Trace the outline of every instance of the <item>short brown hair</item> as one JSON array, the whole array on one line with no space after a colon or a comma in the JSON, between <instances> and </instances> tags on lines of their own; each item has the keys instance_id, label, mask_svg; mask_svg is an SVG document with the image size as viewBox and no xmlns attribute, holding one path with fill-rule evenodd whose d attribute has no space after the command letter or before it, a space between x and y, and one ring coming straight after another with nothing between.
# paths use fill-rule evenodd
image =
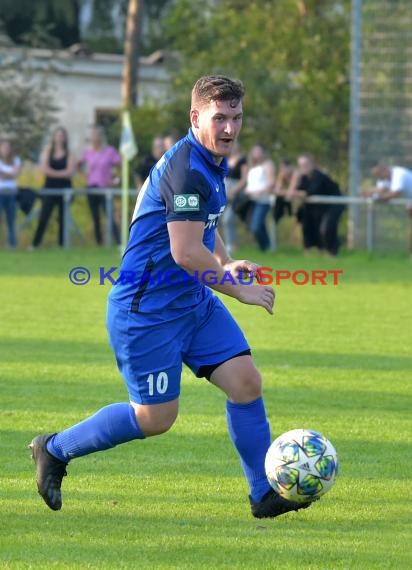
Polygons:
<instances>
[{"instance_id":1,"label":"short brown hair","mask_svg":"<svg viewBox=\"0 0 412 570\"><path fill-rule=\"evenodd\" d=\"M242 99L244 97L245 91L243 84L240 80L234 79L221 75L202 76L195 84L192 90L192 98L191 100L192 108L199 104L207 104L213 101L230 101L232 107L236 107Z\"/></svg>"}]
</instances>

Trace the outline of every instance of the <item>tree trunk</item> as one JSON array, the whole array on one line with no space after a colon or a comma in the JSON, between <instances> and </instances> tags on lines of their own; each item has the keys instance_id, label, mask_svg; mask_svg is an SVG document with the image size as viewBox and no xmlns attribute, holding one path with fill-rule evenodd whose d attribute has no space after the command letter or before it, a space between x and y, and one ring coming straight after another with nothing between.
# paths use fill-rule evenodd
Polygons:
<instances>
[{"instance_id":1,"label":"tree trunk","mask_svg":"<svg viewBox=\"0 0 412 570\"><path fill-rule=\"evenodd\" d=\"M126 33L124 49L124 58L122 80L122 104L124 109L137 104L138 96L138 92L137 85L138 79L139 49L140 17L142 8L143 0L129 0L126 27Z\"/></svg>"}]
</instances>

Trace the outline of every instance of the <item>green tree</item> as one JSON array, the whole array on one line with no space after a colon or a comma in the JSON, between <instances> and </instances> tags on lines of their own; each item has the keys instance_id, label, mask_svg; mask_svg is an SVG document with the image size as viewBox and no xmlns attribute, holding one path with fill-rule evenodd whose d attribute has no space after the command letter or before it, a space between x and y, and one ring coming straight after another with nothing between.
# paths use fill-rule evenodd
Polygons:
<instances>
[{"instance_id":1,"label":"green tree","mask_svg":"<svg viewBox=\"0 0 412 570\"><path fill-rule=\"evenodd\" d=\"M190 87L199 75L213 73L224 73L240 77L246 85L245 120L242 140L245 147L257 140L267 145L275 156L294 156L303 150L314 153L322 164L343 177L346 170L348 135L348 103L349 21L350 17L349 0L334 3L327 0L281 0L274 2L262 0L203 0L201 10L198 3L187 0L177 0L167 22L170 45L182 55L181 67L175 70L173 77L174 101L171 114L177 127L181 129L187 120Z\"/></svg>"},{"instance_id":2,"label":"green tree","mask_svg":"<svg viewBox=\"0 0 412 570\"><path fill-rule=\"evenodd\" d=\"M78 42L80 38L79 29L79 13L81 0L35 0L1 0L0 21L3 25L6 32L15 43L27 45L34 47L46 47L57 48L66 47Z\"/></svg>"},{"instance_id":3,"label":"green tree","mask_svg":"<svg viewBox=\"0 0 412 570\"><path fill-rule=\"evenodd\" d=\"M54 121L55 113L57 109L51 101L46 74L40 81L34 79L29 71L25 70L21 62L5 63L0 64L0 132L13 138L18 153L24 158L33 158L40 148L43 142L45 134Z\"/></svg>"}]
</instances>

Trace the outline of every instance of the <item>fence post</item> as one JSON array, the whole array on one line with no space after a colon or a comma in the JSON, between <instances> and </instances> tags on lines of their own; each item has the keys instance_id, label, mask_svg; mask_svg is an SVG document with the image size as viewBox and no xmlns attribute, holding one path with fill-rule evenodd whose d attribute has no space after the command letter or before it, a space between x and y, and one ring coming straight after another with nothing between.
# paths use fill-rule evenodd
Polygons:
<instances>
[{"instance_id":1,"label":"fence post","mask_svg":"<svg viewBox=\"0 0 412 570\"><path fill-rule=\"evenodd\" d=\"M113 213L113 194L112 189L106 189L105 194L105 200L106 222L105 245L109 247L112 245L112 235L113 227L112 229Z\"/></svg>"},{"instance_id":2,"label":"fence post","mask_svg":"<svg viewBox=\"0 0 412 570\"><path fill-rule=\"evenodd\" d=\"M71 224L70 205L73 194L73 189L67 189L63 191L63 247L67 250L70 246L70 229Z\"/></svg>"},{"instance_id":3,"label":"fence post","mask_svg":"<svg viewBox=\"0 0 412 570\"><path fill-rule=\"evenodd\" d=\"M374 248L374 202L371 198L367 203L367 251L372 252Z\"/></svg>"},{"instance_id":4,"label":"fence post","mask_svg":"<svg viewBox=\"0 0 412 570\"><path fill-rule=\"evenodd\" d=\"M351 60L350 83L350 133L349 156L349 192L351 197L358 196L361 180L360 155L360 97L361 75L362 39L362 0L352 0L351 35ZM359 245L358 240L359 216L359 205L354 203L349 205L348 234L348 244L350 249L353 249Z\"/></svg>"}]
</instances>

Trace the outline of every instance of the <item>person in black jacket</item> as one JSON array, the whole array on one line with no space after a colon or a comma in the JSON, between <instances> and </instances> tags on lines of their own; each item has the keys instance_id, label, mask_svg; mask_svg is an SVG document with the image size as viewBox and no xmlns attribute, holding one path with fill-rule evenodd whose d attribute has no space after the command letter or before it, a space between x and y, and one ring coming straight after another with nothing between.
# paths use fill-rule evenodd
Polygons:
<instances>
[{"instance_id":1,"label":"person in black jacket","mask_svg":"<svg viewBox=\"0 0 412 570\"><path fill-rule=\"evenodd\" d=\"M340 204L313 204L304 202L299 210L298 219L302 224L304 248L306 253L314 246L320 251L325 251L334 257L338 254L340 243L338 235L338 226L340 218L344 210L344 206ZM288 194L289 198L298 197L304 200L307 197L315 195L326 196L340 196L341 192L338 184L326 174L317 168L313 157L308 154L301 154L298 158L298 168L292 182Z\"/></svg>"}]
</instances>

